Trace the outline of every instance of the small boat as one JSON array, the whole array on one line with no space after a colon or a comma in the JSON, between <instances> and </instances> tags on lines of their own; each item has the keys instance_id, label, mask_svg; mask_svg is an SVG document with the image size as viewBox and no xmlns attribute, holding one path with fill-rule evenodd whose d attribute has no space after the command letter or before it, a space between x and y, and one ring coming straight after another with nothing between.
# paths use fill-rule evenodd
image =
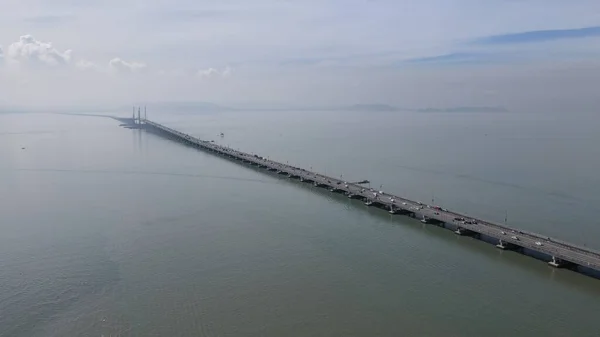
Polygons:
<instances>
[{"instance_id":1,"label":"small boat","mask_svg":"<svg viewBox=\"0 0 600 337\"><path fill-rule=\"evenodd\" d=\"M220 135L222 137L224 137L224 133L221 132Z\"/></svg>"}]
</instances>

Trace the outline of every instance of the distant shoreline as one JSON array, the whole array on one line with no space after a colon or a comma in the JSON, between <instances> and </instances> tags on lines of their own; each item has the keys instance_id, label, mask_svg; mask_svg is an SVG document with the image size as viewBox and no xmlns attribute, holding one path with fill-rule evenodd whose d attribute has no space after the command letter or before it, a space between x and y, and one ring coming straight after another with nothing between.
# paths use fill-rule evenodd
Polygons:
<instances>
[{"instance_id":1,"label":"distant shoreline","mask_svg":"<svg viewBox=\"0 0 600 337\"><path fill-rule=\"evenodd\" d=\"M435 108L417 109L416 112L421 112L430 113L428 112L439 113L441 112L446 113L453 113L468 112L491 113L497 113L508 112L510 111L503 107L456 107L454 108L447 108L439 109Z\"/></svg>"}]
</instances>

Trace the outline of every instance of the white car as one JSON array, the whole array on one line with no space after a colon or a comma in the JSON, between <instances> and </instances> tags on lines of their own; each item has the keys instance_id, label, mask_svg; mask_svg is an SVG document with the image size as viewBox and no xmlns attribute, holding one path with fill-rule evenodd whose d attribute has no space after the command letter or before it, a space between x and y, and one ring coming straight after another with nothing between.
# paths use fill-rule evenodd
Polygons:
<instances>
[{"instance_id":1,"label":"white car","mask_svg":"<svg viewBox=\"0 0 600 337\"><path fill-rule=\"evenodd\" d=\"M506 235L506 232L502 231L501 233L502 235Z\"/></svg>"},{"instance_id":2,"label":"white car","mask_svg":"<svg viewBox=\"0 0 600 337\"><path fill-rule=\"evenodd\" d=\"M511 237L511 238L518 241L520 239L518 237L514 236Z\"/></svg>"},{"instance_id":3,"label":"white car","mask_svg":"<svg viewBox=\"0 0 600 337\"><path fill-rule=\"evenodd\" d=\"M402 205L407 205L407 203L405 202L403 202Z\"/></svg>"},{"instance_id":4,"label":"white car","mask_svg":"<svg viewBox=\"0 0 600 337\"><path fill-rule=\"evenodd\" d=\"M542 243L538 241L539 242L535 242L536 245L538 246L542 246Z\"/></svg>"}]
</instances>

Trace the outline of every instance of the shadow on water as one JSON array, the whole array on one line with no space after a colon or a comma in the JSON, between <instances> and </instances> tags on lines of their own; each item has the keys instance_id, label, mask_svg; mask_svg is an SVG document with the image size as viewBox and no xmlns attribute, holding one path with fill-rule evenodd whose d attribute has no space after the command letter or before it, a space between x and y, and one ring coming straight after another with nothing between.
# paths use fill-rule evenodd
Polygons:
<instances>
[{"instance_id":1,"label":"shadow on water","mask_svg":"<svg viewBox=\"0 0 600 337\"><path fill-rule=\"evenodd\" d=\"M452 240L459 243L460 248L506 265L517 266L531 274L541 278L548 278L568 286L573 286L577 282L578 288L600 296L600 290L595 279L600 280L600 272L593 270L588 270L557 269L546 265L545 267L531 265L536 262L527 257L541 258L535 254L529 253L523 254L516 251L503 251L490 246L492 242L487 238L479 239L463 236L457 236L447 229L437 225L423 224L417 220L406 216L390 214L385 210L375 207L366 207L362 201L349 199L345 195L330 192L327 188L315 187L314 185L284 176L235 159L214 153L210 154L225 161L232 162L276 179L280 182L300 187L328 200L351 207L364 208L371 216L397 224L402 224L416 232L422 233L426 230L428 236L445 242ZM168 136L161 132L146 130L145 131L154 135L203 152L210 153L201 149ZM582 279L588 280L582 283Z\"/></svg>"}]
</instances>

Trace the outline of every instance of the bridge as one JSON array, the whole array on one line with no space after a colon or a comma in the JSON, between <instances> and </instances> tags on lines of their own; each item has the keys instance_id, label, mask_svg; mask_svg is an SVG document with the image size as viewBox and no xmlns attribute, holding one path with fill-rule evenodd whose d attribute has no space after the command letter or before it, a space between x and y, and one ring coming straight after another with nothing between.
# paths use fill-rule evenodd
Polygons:
<instances>
[{"instance_id":1,"label":"bridge","mask_svg":"<svg viewBox=\"0 0 600 337\"><path fill-rule=\"evenodd\" d=\"M451 230L458 235L467 235L495 244L498 249L516 251L546 261L553 267L564 267L596 277L600 274L600 252L592 249L539 234L515 228L502 224L475 218L462 213L431 205L425 205L420 202L363 186L358 183L354 183L278 162L259 155L244 152L203 140L143 118L138 113L138 117L129 120L133 127L161 134L188 145L278 174L320 187L328 189L333 193L344 194L349 198L362 200L366 205L382 208L393 214L402 214L419 219L424 223L434 224Z\"/></svg>"}]
</instances>

